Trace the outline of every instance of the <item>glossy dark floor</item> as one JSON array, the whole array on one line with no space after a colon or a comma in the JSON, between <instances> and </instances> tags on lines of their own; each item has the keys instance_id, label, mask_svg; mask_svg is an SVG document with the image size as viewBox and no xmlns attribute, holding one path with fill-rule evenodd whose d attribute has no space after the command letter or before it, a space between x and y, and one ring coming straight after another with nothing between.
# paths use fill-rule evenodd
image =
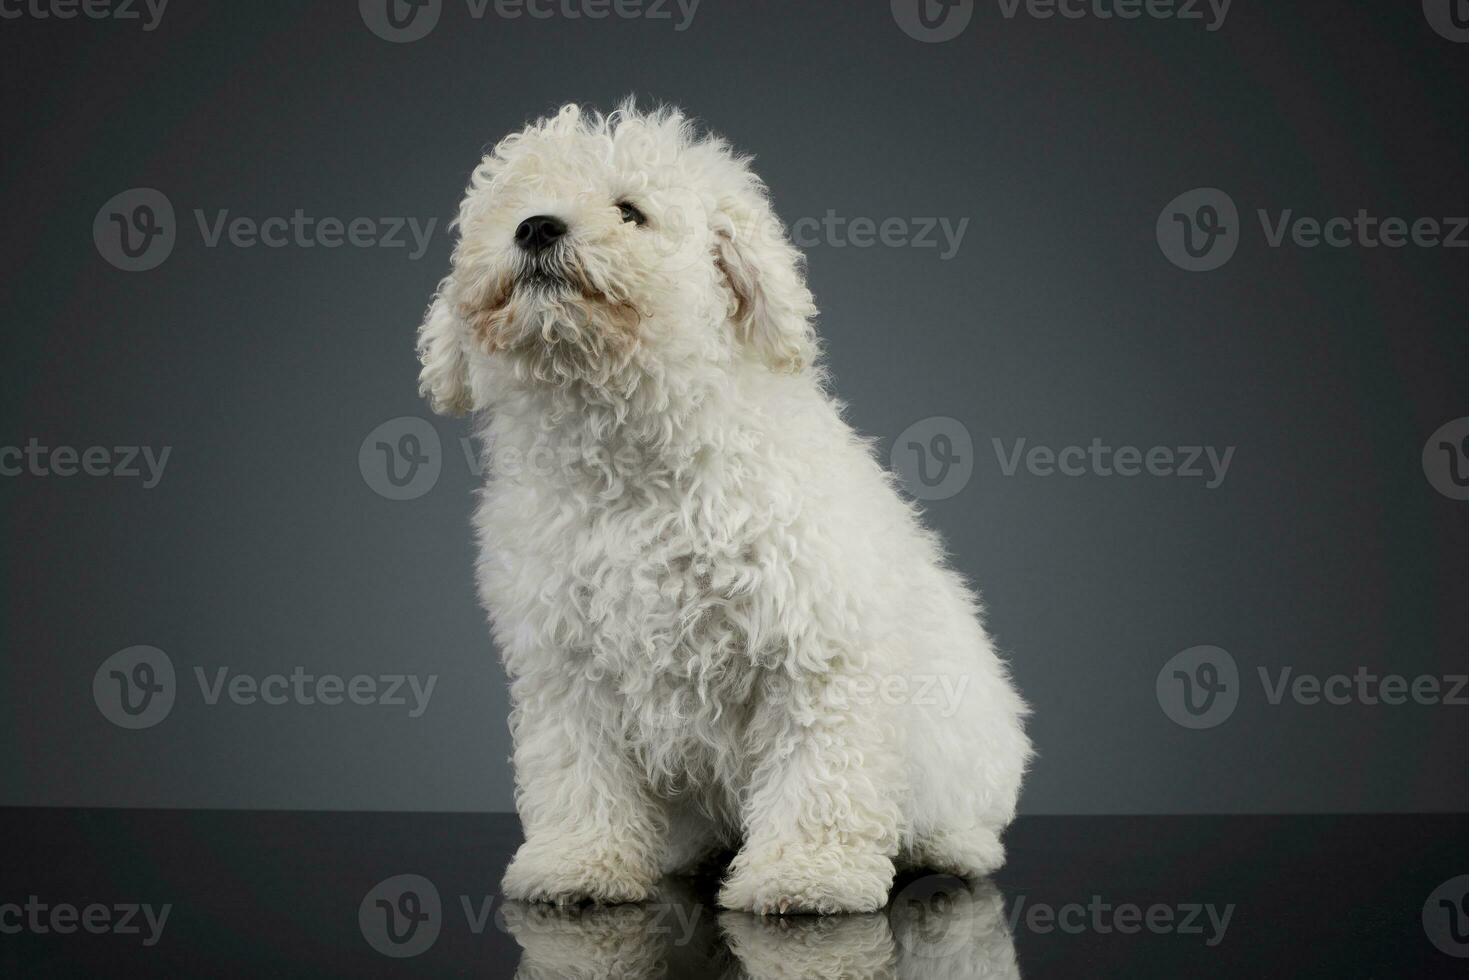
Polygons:
<instances>
[{"instance_id":1,"label":"glossy dark floor","mask_svg":"<svg viewBox=\"0 0 1469 980\"><path fill-rule=\"evenodd\" d=\"M568 912L504 902L497 893L498 878L519 840L514 818L482 815L0 810L0 973L5 976L368 976L805 978L1129 976L1252 977L1424 977L1469 975L1469 818L1459 816L1303 818L1023 818L1009 833L1010 863L991 881L965 883L936 875L900 879L887 912L863 916L762 919L715 909L712 882L668 882L658 903Z\"/></svg>"}]
</instances>

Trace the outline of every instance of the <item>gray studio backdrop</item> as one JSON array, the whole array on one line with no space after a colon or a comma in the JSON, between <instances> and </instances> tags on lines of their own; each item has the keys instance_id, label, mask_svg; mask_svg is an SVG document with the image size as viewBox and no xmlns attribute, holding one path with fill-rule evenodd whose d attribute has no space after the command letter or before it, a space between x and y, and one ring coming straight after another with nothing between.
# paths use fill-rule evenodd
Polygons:
<instances>
[{"instance_id":1,"label":"gray studio backdrop","mask_svg":"<svg viewBox=\"0 0 1469 980\"><path fill-rule=\"evenodd\" d=\"M1454 2L1070 3L702 0L396 0L72 5L30 0L0 18L3 180L0 382L0 804L507 811L512 805L504 680L473 593L468 519L477 478L464 422L431 418L417 397L413 331L451 250L446 224L485 145L567 100L610 108L626 94L679 103L752 153L806 253L836 384L858 429L876 436L978 586L1033 713L1039 756L1022 805L1030 814L1463 810L1469 623L1469 378L1465 92L1469 90L1469 11Z\"/></svg>"}]
</instances>

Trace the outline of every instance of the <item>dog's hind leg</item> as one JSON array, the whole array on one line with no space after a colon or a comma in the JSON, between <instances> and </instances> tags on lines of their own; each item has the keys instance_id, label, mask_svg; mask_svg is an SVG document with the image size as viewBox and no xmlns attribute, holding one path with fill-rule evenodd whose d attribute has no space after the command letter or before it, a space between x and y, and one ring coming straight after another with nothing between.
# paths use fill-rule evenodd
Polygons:
<instances>
[{"instance_id":1,"label":"dog's hind leg","mask_svg":"<svg viewBox=\"0 0 1469 980\"><path fill-rule=\"evenodd\" d=\"M983 826L977 826L964 830L934 830L919 836L904 851L902 863L908 867L943 872L965 878L983 877L999 869L1005 862L1005 850L996 831Z\"/></svg>"},{"instance_id":2,"label":"dog's hind leg","mask_svg":"<svg viewBox=\"0 0 1469 980\"><path fill-rule=\"evenodd\" d=\"M903 856L907 864L970 878L990 874L1003 865L1006 855L999 836L1013 819L1030 748L1022 726L1026 710L978 623L956 611L948 626L918 640L924 655L914 654L928 683L927 697L916 697L907 714L906 758L912 796L907 800ZM930 622L943 622L938 614Z\"/></svg>"}]
</instances>

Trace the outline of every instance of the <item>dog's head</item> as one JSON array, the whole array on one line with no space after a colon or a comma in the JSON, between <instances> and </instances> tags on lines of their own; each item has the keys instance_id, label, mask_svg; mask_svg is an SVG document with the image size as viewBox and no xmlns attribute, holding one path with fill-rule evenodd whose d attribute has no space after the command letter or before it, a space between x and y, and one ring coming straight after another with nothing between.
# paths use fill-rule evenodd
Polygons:
<instances>
[{"instance_id":1,"label":"dog's head","mask_svg":"<svg viewBox=\"0 0 1469 980\"><path fill-rule=\"evenodd\" d=\"M609 398L676 379L744 368L786 372L809 371L816 354L811 293L805 286L801 257L772 211L765 186L721 138L701 135L675 110L639 113L630 104L606 117L569 106L500 142L476 169L456 222L458 235L451 272L442 282L419 332L422 392L439 412L458 413L487 407L500 384L587 388Z\"/></svg>"}]
</instances>

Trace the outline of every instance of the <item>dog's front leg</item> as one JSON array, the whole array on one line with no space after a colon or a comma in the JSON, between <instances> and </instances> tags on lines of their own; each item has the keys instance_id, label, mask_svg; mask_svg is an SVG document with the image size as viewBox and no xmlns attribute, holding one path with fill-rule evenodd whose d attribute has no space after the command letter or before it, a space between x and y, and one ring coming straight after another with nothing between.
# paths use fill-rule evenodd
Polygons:
<instances>
[{"instance_id":1,"label":"dog's front leg","mask_svg":"<svg viewBox=\"0 0 1469 980\"><path fill-rule=\"evenodd\" d=\"M721 891L720 903L726 908L762 914L872 912L885 906L894 874L900 816L901 769L885 705L858 702L850 694L861 678L834 671L786 680L758 705L745 741L758 754L744 806L745 842Z\"/></svg>"},{"instance_id":2,"label":"dog's front leg","mask_svg":"<svg viewBox=\"0 0 1469 980\"><path fill-rule=\"evenodd\" d=\"M506 898L569 905L588 901L600 904L635 902L652 897L659 874L658 854L667 831L667 820L647 781L615 734L597 722L604 720L590 681L545 675L514 684L512 721L518 808L526 837L506 872L501 887Z\"/></svg>"}]
</instances>

